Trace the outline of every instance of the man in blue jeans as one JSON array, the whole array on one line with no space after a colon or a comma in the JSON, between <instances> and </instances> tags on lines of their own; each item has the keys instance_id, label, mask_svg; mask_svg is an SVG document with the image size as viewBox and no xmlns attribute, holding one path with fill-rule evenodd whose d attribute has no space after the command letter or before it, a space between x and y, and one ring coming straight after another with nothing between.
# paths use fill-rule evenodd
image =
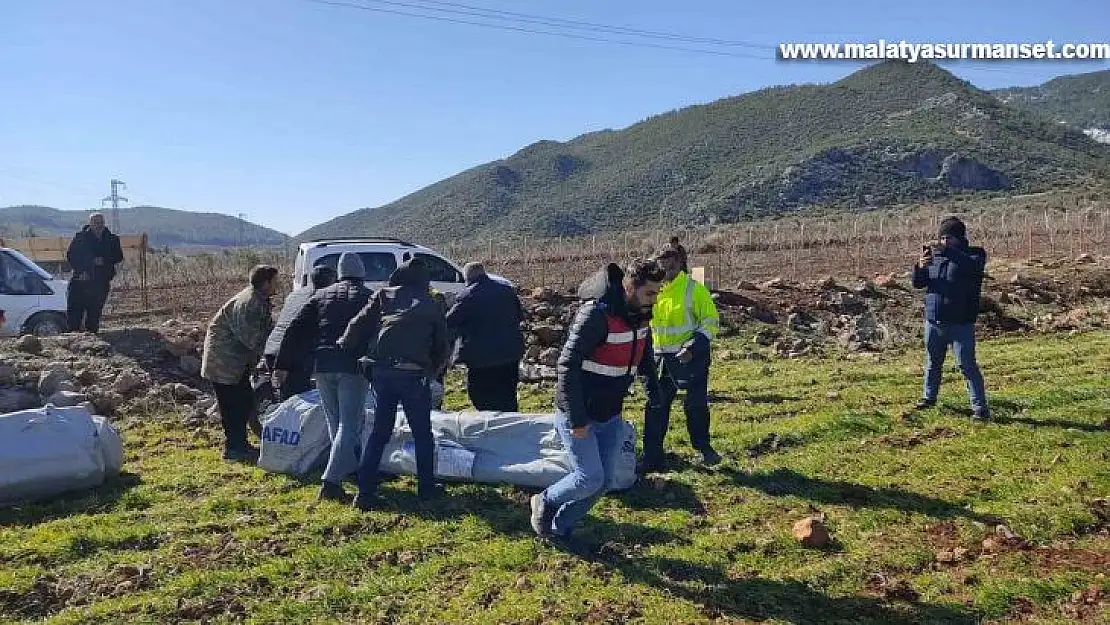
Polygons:
<instances>
[{"instance_id":1,"label":"man in blue jeans","mask_svg":"<svg viewBox=\"0 0 1110 625\"><path fill-rule=\"evenodd\" d=\"M339 348L337 343L351 321L367 304L373 292L364 285L365 269L358 253L344 252L338 260L338 282L316 292L301 309L285 331L275 361L275 378L283 388L289 371L296 371L302 361L311 359L314 364L317 385L328 423L331 447L318 498L347 503L351 500L340 483L358 468L358 448L365 419L365 407L368 382L359 370L358 357Z\"/></svg>"},{"instance_id":2,"label":"man in blue jeans","mask_svg":"<svg viewBox=\"0 0 1110 625\"><path fill-rule=\"evenodd\" d=\"M579 296L585 301L576 316L558 362L555 426L558 435L569 456L572 472L531 499L531 526L540 537L552 536L571 548L570 533L607 489L621 445L623 399L636 375L643 376L650 398L658 395L650 328L651 312L664 277L663 271L655 261L636 261L625 271L612 263L584 282L579 289Z\"/></svg>"},{"instance_id":3,"label":"man in blue jeans","mask_svg":"<svg viewBox=\"0 0 1110 625\"><path fill-rule=\"evenodd\" d=\"M417 257L402 265L391 279L393 285L379 290L364 309L351 321L339 343L341 348L352 354L366 354L365 364L372 378L376 404L373 429L359 465L359 491L353 505L360 510L371 510L375 504L380 479L378 470L384 450L393 434L398 404L402 406L414 439L419 497L423 500L434 498L442 489L435 483L434 442L430 420L432 406L431 383L447 364L448 350L445 311L431 296L427 267Z\"/></svg>"},{"instance_id":4,"label":"man in blue jeans","mask_svg":"<svg viewBox=\"0 0 1110 625\"><path fill-rule=\"evenodd\" d=\"M913 287L925 290L925 343L927 355L923 397L916 405L917 410L935 407L941 383L943 366L949 345L953 348L958 365L966 380L974 419L984 421L990 418L984 382L975 355L975 323L980 311L980 300L987 253L983 248L970 246L964 222L955 217L948 217L940 223L937 242L923 246L922 254L913 270Z\"/></svg>"}]
</instances>

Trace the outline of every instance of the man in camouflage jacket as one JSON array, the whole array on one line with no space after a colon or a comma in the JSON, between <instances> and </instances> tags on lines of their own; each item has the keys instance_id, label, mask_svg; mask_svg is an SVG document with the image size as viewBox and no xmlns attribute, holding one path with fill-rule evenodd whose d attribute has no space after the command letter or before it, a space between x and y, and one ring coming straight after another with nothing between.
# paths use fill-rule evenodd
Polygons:
<instances>
[{"instance_id":1,"label":"man in camouflage jacket","mask_svg":"<svg viewBox=\"0 0 1110 625\"><path fill-rule=\"evenodd\" d=\"M201 376L213 384L226 439L224 458L230 460L250 460L257 452L247 441L247 424L255 409L254 396L250 381L250 372L262 356L266 340L273 328L270 298L274 292L277 268L260 265L251 271L251 284L226 302L209 324L204 346Z\"/></svg>"}]
</instances>

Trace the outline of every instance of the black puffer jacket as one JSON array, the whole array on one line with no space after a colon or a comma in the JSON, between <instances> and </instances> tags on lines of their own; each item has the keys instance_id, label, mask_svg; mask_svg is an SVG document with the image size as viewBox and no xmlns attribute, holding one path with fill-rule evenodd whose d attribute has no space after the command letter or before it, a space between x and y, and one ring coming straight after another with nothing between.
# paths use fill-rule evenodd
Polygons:
<instances>
[{"instance_id":1,"label":"black puffer jacket","mask_svg":"<svg viewBox=\"0 0 1110 625\"><path fill-rule=\"evenodd\" d=\"M647 382L649 397L655 394L656 367L649 330L642 341L635 342L637 352L642 354L637 368L629 367L627 375L617 377L607 376L583 370L583 362L593 357L597 349L606 343L609 332L610 318L621 320L633 329L647 328L650 321L650 313L645 314L628 309L622 288L623 272L617 265L611 264L583 282L579 289L579 297L587 301L580 308L572 325L558 362L558 379L556 395L556 404L560 412L568 416L575 427L586 425L591 421L604 422L622 413L624 399L636 375L643 376Z\"/></svg>"},{"instance_id":2,"label":"black puffer jacket","mask_svg":"<svg viewBox=\"0 0 1110 625\"><path fill-rule=\"evenodd\" d=\"M276 359L275 369L292 370L309 353L315 361L315 371L321 373L359 373L358 358L361 354L356 354L340 349L337 343L351 321L369 302L373 292L358 278L343 280L316 292L297 315L287 329Z\"/></svg>"},{"instance_id":3,"label":"black puffer jacket","mask_svg":"<svg viewBox=\"0 0 1110 625\"><path fill-rule=\"evenodd\" d=\"M315 287L309 286L295 289L286 296L273 328L265 344L264 356L275 358L280 350L286 331L296 317L316 292Z\"/></svg>"},{"instance_id":4,"label":"black puffer jacket","mask_svg":"<svg viewBox=\"0 0 1110 625\"><path fill-rule=\"evenodd\" d=\"M924 268L914 266L913 283L914 288L926 289L925 304L925 317L927 321L939 324L967 324L975 322L980 313L981 293L987 255L983 248L968 245L966 238L958 244L946 247L934 254L932 262Z\"/></svg>"}]
</instances>

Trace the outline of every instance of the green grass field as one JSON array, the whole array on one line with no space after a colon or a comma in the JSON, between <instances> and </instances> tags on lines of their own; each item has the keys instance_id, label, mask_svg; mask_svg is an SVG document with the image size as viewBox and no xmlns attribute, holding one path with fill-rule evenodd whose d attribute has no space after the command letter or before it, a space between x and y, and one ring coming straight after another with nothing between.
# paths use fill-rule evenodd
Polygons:
<instances>
[{"instance_id":1,"label":"green grass field","mask_svg":"<svg viewBox=\"0 0 1110 625\"><path fill-rule=\"evenodd\" d=\"M905 410L919 395L921 353L789 361L752 359L749 340L731 339L713 373L713 435L727 462L710 471L695 464L677 405L670 435L671 471L601 500L580 532L597 557L578 558L533 539L528 524L527 491L508 487L455 485L434 505L416 502L414 480L403 477L384 486L385 508L365 514L331 502L314 507L316 485L221 461L219 429L185 430L176 415L120 418L127 454L124 476L90 494L0 510L0 621L96 622L409 623L469 622L662 623L724 622L845 623L1109 622L1110 611L1095 589L1110 571L1110 536L1095 499L1110 497L1110 332L986 341L979 348L997 422L972 423L966 413L966 390L950 362L940 408L910 415ZM825 549L805 549L790 536L794 521L823 513L835 540ZM525 410L550 411L553 390L521 387ZM466 406L459 380L450 381L449 409ZM1028 541L992 539L1000 522ZM640 394L627 413L640 424Z\"/></svg>"}]
</instances>

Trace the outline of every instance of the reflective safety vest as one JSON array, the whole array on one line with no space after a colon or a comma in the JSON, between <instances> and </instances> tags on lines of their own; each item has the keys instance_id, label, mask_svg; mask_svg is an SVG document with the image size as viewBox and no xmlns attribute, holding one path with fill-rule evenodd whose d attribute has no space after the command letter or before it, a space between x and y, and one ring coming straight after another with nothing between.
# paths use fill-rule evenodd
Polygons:
<instances>
[{"instance_id":1,"label":"reflective safety vest","mask_svg":"<svg viewBox=\"0 0 1110 625\"><path fill-rule=\"evenodd\" d=\"M583 371L609 377L634 376L645 351L649 329L646 325L634 330L624 318L606 315L608 333L604 342L596 348L590 356L582 361L581 367Z\"/></svg>"},{"instance_id":2,"label":"reflective safety vest","mask_svg":"<svg viewBox=\"0 0 1110 625\"><path fill-rule=\"evenodd\" d=\"M661 290L654 307L651 325L653 336L653 348L657 354L676 354L697 333L704 335L708 340L712 340L717 336L719 329L719 315L708 289L684 272L680 272L678 276Z\"/></svg>"}]
</instances>

